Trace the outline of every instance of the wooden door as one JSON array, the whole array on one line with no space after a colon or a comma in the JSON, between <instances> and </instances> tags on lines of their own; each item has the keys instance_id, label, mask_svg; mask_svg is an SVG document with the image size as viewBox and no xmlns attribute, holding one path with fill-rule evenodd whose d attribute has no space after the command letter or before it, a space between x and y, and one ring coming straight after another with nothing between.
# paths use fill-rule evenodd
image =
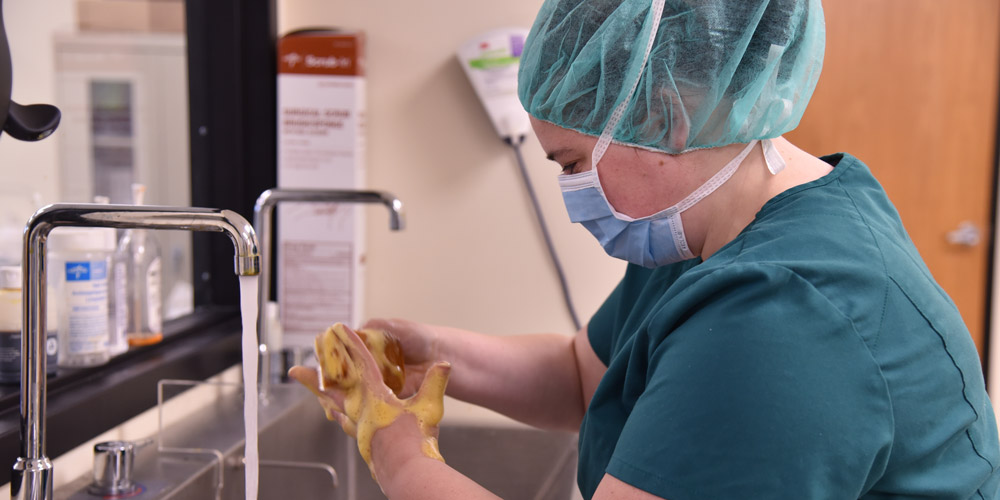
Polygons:
<instances>
[{"instance_id":1,"label":"wooden door","mask_svg":"<svg viewBox=\"0 0 1000 500\"><path fill-rule=\"evenodd\" d=\"M869 166L898 209L908 231L936 279L957 304L983 357L985 322L991 207L995 165L1000 17L1000 0L826 0L827 48L822 76L800 127L785 137L816 156L843 151L858 157ZM949 234L967 221L983 236L978 244L949 242Z\"/></svg>"}]
</instances>

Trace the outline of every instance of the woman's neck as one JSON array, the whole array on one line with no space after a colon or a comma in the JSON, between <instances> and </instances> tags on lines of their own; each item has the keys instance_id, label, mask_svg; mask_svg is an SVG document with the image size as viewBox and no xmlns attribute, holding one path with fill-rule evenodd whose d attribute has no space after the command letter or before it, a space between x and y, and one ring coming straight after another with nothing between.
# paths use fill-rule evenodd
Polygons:
<instances>
[{"instance_id":1,"label":"woman's neck","mask_svg":"<svg viewBox=\"0 0 1000 500\"><path fill-rule=\"evenodd\" d=\"M692 251L705 260L738 236L754 219L759 211L768 200L793 187L819 179L832 170L830 165L800 149L783 138L779 137L771 140L777 151L785 161L787 167L777 174L771 174L766 165L761 144L757 145L729 181L684 214L685 231L692 246Z\"/></svg>"}]
</instances>

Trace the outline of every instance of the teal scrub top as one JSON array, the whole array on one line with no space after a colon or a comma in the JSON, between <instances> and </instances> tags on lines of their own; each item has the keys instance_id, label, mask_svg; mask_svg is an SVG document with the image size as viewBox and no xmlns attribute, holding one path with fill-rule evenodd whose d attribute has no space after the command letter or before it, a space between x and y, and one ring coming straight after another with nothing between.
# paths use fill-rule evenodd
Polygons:
<instances>
[{"instance_id":1,"label":"teal scrub top","mask_svg":"<svg viewBox=\"0 0 1000 500\"><path fill-rule=\"evenodd\" d=\"M578 484L588 500L606 473L647 492L671 500L708 499L879 499L884 498L995 499L1000 481L997 429L976 348L953 302L935 282L906 233L895 209L865 165L847 154L823 158L835 168L819 180L793 188L768 201L741 235L703 262L694 260L650 270L630 264L625 277L587 325L591 346L608 368L595 393L580 429Z\"/></svg>"}]
</instances>

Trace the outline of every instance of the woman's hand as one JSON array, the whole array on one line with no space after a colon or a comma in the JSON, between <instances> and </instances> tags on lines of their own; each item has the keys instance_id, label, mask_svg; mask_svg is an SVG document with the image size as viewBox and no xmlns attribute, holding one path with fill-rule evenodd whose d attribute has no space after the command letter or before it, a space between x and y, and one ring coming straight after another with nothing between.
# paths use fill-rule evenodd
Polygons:
<instances>
[{"instance_id":1,"label":"woman's hand","mask_svg":"<svg viewBox=\"0 0 1000 500\"><path fill-rule=\"evenodd\" d=\"M400 425L416 425L417 432L393 433L394 435L419 436L416 443L399 443L406 449L417 445L425 456L444 461L437 448L438 425L443 414L443 398L450 371L449 363L427 363L420 376L409 372L407 379L419 381L412 384L418 388L413 396L405 399L398 399L384 382L378 365L355 331L338 324L317 340L317 355L322 361L325 377L321 376L315 369L298 366L291 369L289 375L314 392L331 420L337 420L348 434L357 438L359 451L375 476L372 453L372 439L378 431L393 424L398 420ZM323 378L335 382L323 384Z\"/></svg>"},{"instance_id":2,"label":"woman's hand","mask_svg":"<svg viewBox=\"0 0 1000 500\"><path fill-rule=\"evenodd\" d=\"M420 386L426 373L434 364L444 360L452 361L443 355L440 335L433 327L412 321L400 319L372 319L363 325L362 329L382 330L396 337L399 341L404 355L406 378L401 396L408 396L414 394Z\"/></svg>"},{"instance_id":3,"label":"woman's hand","mask_svg":"<svg viewBox=\"0 0 1000 500\"><path fill-rule=\"evenodd\" d=\"M445 326L429 325L400 319L375 319L365 324L365 328L384 330L400 340L408 376L402 394L412 394L426 371L436 360L447 360L453 366L447 394L460 400L485 407L530 425L551 429L578 431L588 402L606 368L590 347L586 328L582 329L573 337L557 334L489 335Z\"/></svg>"}]
</instances>

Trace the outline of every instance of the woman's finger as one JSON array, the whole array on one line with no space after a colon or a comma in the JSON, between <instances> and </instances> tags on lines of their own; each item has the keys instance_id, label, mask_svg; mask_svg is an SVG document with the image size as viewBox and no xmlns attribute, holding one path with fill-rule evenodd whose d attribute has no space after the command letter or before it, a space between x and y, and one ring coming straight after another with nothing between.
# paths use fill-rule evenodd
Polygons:
<instances>
[{"instance_id":1,"label":"woman's finger","mask_svg":"<svg viewBox=\"0 0 1000 500\"><path fill-rule=\"evenodd\" d=\"M380 318L373 318L366 321L362 327L362 329L374 329L379 330L390 331L394 329L394 321L392 320Z\"/></svg>"},{"instance_id":2,"label":"woman's finger","mask_svg":"<svg viewBox=\"0 0 1000 500\"><path fill-rule=\"evenodd\" d=\"M447 362L437 362L428 370L415 397L417 400L442 401L444 396L451 369L451 364Z\"/></svg>"},{"instance_id":3,"label":"woman's finger","mask_svg":"<svg viewBox=\"0 0 1000 500\"><path fill-rule=\"evenodd\" d=\"M382 375L377 363L360 337L355 331L344 325L340 325L342 328L334 328L334 331L345 347L350 358L361 371L360 374L365 381L366 385L377 384L380 386L384 386Z\"/></svg>"},{"instance_id":4,"label":"woman's finger","mask_svg":"<svg viewBox=\"0 0 1000 500\"><path fill-rule=\"evenodd\" d=\"M321 391L319 385L319 375L315 369L301 366L295 366L290 370L288 375L312 391L317 397L319 403L324 410L327 419L338 423L346 434L352 437L356 437L356 424L345 415L342 404L343 398L334 398L333 396L339 394L337 391Z\"/></svg>"},{"instance_id":5,"label":"woman's finger","mask_svg":"<svg viewBox=\"0 0 1000 500\"><path fill-rule=\"evenodd\" d=\"M407 365L425 363L431 360L429 356L429 338L423 326L407 320L397 319L386 319L378 318L367 321L362 329L380 330L391 334L397 338L402 347L405 360Z\"/></svg>"},{"instance_id":6,"label":"woman's finger","mask_svg":"<svg viewBox=\"0 0 1000 500\"><path fill-rule=\"evenodd\" d=\"M294 366L288 371L288 376L308 388L315 393L320 394L321 392L319 381L319 375L315 369L302 366Z\"/></svg>"},{"instance_id":7,"label":"woman's finger","mask_svg":"<svg viewBox=\"0 0 1000 500\"><path fill-rule=\"evenodd\" d=\"M346 414L339 412L335 412L333 415L338 423L339 423L344 433L351 437L356 438L357 436L357 430L356 423L349 418Z\"/></svg>"},{"instance_id":8,"label":"woman's finger","mask_svg":"<svg viewBox=\"0 0 1000 500\"><path fill-rule=\"evenodd\" d=\"M451 364L446 362L439 362L432 366L427 372L417 393L409 400L405 404L410 407L415 406L422 409L421 416L423 424L436 429L443 417L444 407L444 395L451 369Z\"/></svg>"},{"instance_id":9,"label":"woman's finger","mask_svg":"<svg viewBox=\"0 0 1000 500\"><path fill-rule=\"evenodd\" d=\"M288 376L303 385L316 395L325 409L329 406L323 402L328 401L338 412L343 406L344 396L339 389L332 387L321 388L320 379L320 375L316 367L293 366L288 372Z\"/></svg>"}]
</instances>

